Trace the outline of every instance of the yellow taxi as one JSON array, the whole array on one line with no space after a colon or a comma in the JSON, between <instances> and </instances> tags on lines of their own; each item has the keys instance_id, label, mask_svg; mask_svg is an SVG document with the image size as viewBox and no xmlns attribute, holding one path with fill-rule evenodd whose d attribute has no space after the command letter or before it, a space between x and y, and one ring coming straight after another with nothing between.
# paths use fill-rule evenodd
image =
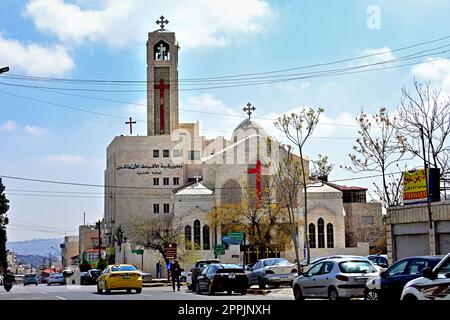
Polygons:
<instances>
[{"instance_id":1,"label":"yellow taxi","mask_svg":"<svg viewBox=\"0 0 450 320\"><path fill-rule=\"evenodd\" d=\"M101 293L104 291L109 294L113 290L125 290L129 293L131 293L131 290L135 290L138 294L142 292L142 276L140 271L134 265L122 264L115 265L110 265L104 269L104 270L97 280L97 292Z\"/></svg>"}]
</instances>

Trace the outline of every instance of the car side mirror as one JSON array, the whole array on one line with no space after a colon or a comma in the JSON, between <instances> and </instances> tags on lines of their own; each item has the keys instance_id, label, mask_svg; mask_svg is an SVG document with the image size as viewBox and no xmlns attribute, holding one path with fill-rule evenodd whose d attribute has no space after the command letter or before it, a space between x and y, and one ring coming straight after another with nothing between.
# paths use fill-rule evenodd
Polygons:
<instances>
[{"instance_id":1,"label":"car side mirror","mask_svg":"<svg viewBox=\"0 0 450 320\"><path fill-rule=\"evenodd\" d=\"M422 270L422 276L425 278L433 280L435 276L431 268L427 267Z\"/></svg>"}]
</instances>

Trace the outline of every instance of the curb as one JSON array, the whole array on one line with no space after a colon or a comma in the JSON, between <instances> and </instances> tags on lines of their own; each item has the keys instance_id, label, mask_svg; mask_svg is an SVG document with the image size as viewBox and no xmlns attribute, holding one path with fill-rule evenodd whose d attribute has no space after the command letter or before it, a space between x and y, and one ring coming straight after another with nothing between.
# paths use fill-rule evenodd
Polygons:
<instances>
[{"instance_id":1,"label":"curb","mask_svg":"<svg viewBox=\"0 0 450 320\"><path fill-rule=\"evenodd\" d=\"M271 290L263 289L251 289L251 288L247 290L248 295L249 294L260 295L266 295L272 292Z\"/></svg>"}]
</instances>

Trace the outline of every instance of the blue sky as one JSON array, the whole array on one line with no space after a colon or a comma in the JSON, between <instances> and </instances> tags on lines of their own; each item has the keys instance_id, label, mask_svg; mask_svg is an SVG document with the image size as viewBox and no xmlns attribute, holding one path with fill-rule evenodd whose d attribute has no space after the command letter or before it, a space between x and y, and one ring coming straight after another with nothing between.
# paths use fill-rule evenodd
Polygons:
<instances>
[{"instance_id":1,"label":"blue sky","mask_svg":"<svg viewBox=\"0 0 450 320\"><path fill-rule=\"evenodd\" d=\"M332 61L381 52L387 53L356 61L348 62L333 67L350 67L358 64L380 62L449 43L444 41L403 52L389 52L394 49L447 36L450 3L444 0L424 1L260 1L254 0L212 1L208 0L180 1L58 0L5 0L0 2L0 67L10 65L10 72L0 76L0 166L0 175L102 184L106 147L115 136L128 133L124 120L71 110L39 102L35 99L58 104L127 117L145 120L144 107L132 104L145 103L146 93L123 93L71 92L95 97L120 100L125 103L116 103L3 85L8 84L60 86L53 82L14 80L10 75L27 75L63 78L121 80L146 80L145 45L147 33L156 29L155 19L163 13L169 20L168 29L176 32L180 45L179 78L196 78L270 71ZM180 92L181 122L200 121L202 134L209 136L228 135L245 116L240 109L249 101L257 108L255 117L272 118L301 106L324 107L325 113L315 135L306 146L308 157L315 159L319 153L328 155L335 166L331 180L357 176L341 170L338 165L349 165L348 157L356 132L354 118L361 109L372 112L382 105L394 110L400 100L401 87L411 85L414 74L420 80L430 79L446 93L450 93L450 63L447 52L407 62L424 62L429 58L441 58L433 63L355 74L313 78L267 85ZM4 179L11 202L9 240L18 240L56 236L73 233L81 222L85 211L88 223L103 217L102 188L72 187ZM367 23L373 16L374 10L379 11L378 28L369 28ZM231 115L220 117L198 113L199 109ZM145 122L139 122L135 129L142 136L146 132ZM372 179L347 183L371 187ZM271 133L278 134L267 120L259 120ZM52 194L34 191L80 192Z\"/></svg>"}]
</instances>

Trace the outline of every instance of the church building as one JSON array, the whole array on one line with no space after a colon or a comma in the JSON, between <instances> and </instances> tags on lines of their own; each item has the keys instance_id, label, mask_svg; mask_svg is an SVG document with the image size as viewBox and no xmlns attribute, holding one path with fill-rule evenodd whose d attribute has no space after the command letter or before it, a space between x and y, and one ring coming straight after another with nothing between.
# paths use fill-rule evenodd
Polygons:
<instances>
[{"instance_id":1,"label":"church building","mask_svg":"<svg viewBox=\"0 0 450 320\"><path fill-rule=\"evenodd\" d=\"M161 28L148 34L147 47L147 136L116 136L107 148L107 160L105 173L105 188L104 221L107 246L114 249L109 262L122 263L132 263L146 271L155 274L155 263L163 260L159 252L134 244L130 227L142 218L153 216L172 216L181 224L180 237L183 241L183 250L193 251L196 259L215 258L214 246L222 244L223 235L220 228L213 227L207 216L215 206L235 202L240 193L239 189L243 181L256 190L256 194L260 197L262 181L273 173L267 163L275 154L283 156L282 146L271 147L270 155L265 151L271 138L263 127L250 118L256 109L249 103L244 107L243 120L234 130L231 137L219 136L212 140L200 135L200 123L182 123L179 118L178 77L178 60L179 48L175 34L163 28L169 22L162 17L157 22ZM354 248L345 248L345 213L341 191L325 184L308 189L308 229L312 256L335 254L368 254L368 245L360 243ZM230 243L219 257L221 261L241 264L247 260L241 246ZM304 240L302 221L304 209L299 205L297 218L300 224L298 230L299 248L303 254ZM295 261L294 250L289 246L284 250L279 250L276 255ZM127 241L117 242L117 230L121 230ZM257 258L266 258L265 253L258 253ZM309 159L302 159L308 170ZM143 256L135 253L144 248ZM183 268L190 269L191 265L182 266Z\"/></svg>"}]
</instances>

